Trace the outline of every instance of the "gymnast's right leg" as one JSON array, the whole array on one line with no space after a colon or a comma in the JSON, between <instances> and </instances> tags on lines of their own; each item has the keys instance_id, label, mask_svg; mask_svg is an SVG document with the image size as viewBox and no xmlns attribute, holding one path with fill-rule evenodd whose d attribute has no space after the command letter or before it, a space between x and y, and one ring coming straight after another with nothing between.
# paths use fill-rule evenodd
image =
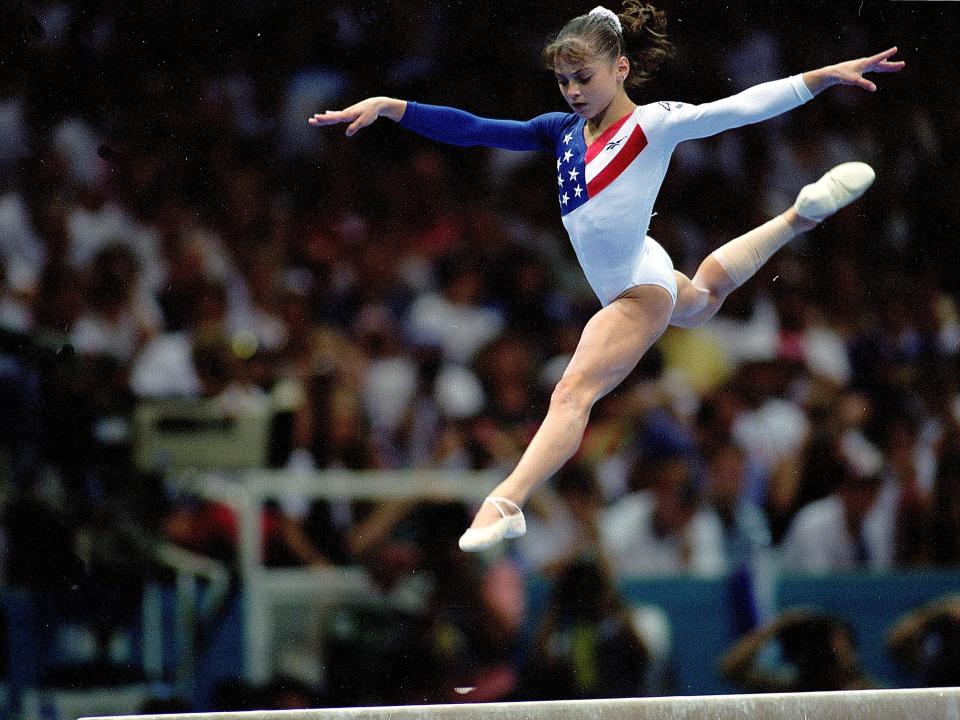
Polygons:
<instances>
[{"instance_id":1,"label":"gymnast's right leg","mask_svg":"<svg viewBox=\"0 0 960 720\"><path fill-rule=\"evenodd\" d=\"M702 325L714 315L730 292L741 286L763 266L773 254L798 234L806 231L858 198L869 188L875 177L872 169L866 164L853 162L836 166L817 181L803 188L793 206L777 217L720 247L705 259L691 280L677 271L678 296L671 321L673 325L689 328Z\"/></svg>"}]
</instances>

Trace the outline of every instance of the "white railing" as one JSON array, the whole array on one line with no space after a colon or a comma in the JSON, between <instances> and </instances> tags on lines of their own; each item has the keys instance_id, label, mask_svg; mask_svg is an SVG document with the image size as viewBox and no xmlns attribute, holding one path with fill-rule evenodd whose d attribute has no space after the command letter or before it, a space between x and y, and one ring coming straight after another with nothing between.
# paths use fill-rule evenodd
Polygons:
<instances>
[{"instance_id":1,"label":"white railing","mask_svg":"<svg viewBox=\"0 0 960 720\"><path fill-rule=\"evenodd\" d=\"M285 498L321 499L335 501L417 499L480 502L503 477L497 471L459 472L427 470L405 471L320 471L316 472L253 470L230 475L219 473L188 473L172 476L167 480L172 490L227 504L236 512L239 523L238 562L244 593L244 657L247 679L253 682L264 682L273 672L273 645L276 635L274 611L278 606L302 604L313 608L313 618L303 617L305 627L318 617L320 609L342 601L376 595L376 591L365 571L357 567L270 568L262 565L264 542L260 520L264 503L269 500L281 501Z\"/></svg>"},{"instance_id":2,"label":"white railing","mask_svg":"<svg viewBox=\"0 0 960 720\"><path fill-rule=\"evenodd\" d=\"M175 664L174 677L175 690L186 696L190 694L196 671L196 633L199 624L208 622L221 606L230 588L230 576L225 564L217 560L190 551L168 542L159 542L152 549L153 557L161 567L173 571L175 576L174 631ZM157 585L148 585L145 591L143 616L144 626L144 671L147 678L159 680L163 675L162 606Z\"/></svg>"}]
</instances>

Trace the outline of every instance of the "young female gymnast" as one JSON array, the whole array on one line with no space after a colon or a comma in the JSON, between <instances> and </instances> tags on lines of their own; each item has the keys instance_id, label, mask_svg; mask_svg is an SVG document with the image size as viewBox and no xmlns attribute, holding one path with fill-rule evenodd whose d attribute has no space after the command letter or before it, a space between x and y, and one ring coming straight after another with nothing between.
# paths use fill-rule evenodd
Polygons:
<instances>
[{"instance_id":1,"label":"young female gymnast","mask_svg":"<svg viewBox=\"0 0 960 720\"><path fill-rule=\"evenodd\" d=\"M793 208L717 249L703 261L692 279L676 271L664 249L646 234L654 203L676 144L767 119L797 107L832 85L850 85L874 92L876 86L862 76L868 72L898 72L905 63L890 61L897 48L755 86L731 97L699 105L674 102L633 103L625 88L641 84L672 53L663 12L636 0L625 0L621 15L602 7L570 20L543 52L573 113L550 112L526 122L484 119L460 110L383 97L368 98L345 109L314 115L308 122L318 126L346 123L349 137L382 115L430 139L463 146L480 145L516 150L539 150L555 154L560 212L579 261L603 307L587 322L573 357L552 394L547 415L513 472L493 490L460 540L461 549L473 552L526 532L522 506L534 489L557 471L579 448L593 404L623 381L669 324L695 328L713 316L729 293L744 283L784 244L860 197L874 180L873 169L862 163L843 163L800 191Z\"/></svg>"}]
</instances>

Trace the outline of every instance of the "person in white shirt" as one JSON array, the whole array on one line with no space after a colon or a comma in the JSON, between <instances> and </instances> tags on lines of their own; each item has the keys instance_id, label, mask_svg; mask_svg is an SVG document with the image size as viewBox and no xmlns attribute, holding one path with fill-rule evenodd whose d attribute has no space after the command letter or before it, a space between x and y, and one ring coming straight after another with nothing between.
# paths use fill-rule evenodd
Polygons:
<instances>
[{"instance_id":1,"label":"person in white shirt","mask_svg":"<svg viewBox=\"0 0 960 720\"><path fill-rule=\"evenodd\" d=\"M638 478L650 478L647 489L636 489L610 506L600 519L600 536L601 546L614 574L619 577L631 577L674 574L685 572L702 577L717 577L727 569L727 560L724 553L725 543L722 523L717 513L699 502L690 475L689 463L681 456L661 458L648 464L643 462L634 470L632 484L636 487Z\"/></svg>"},{"instance_id":2,"label":"person in white shirt","mask_svg":"<svg viewBox=\"0 0 960 720\"><path fill-rule=\"evenodd\" d=\"M888 516L878 511L877 501L880 489L880 479L875 475L862 476L849 471L838 489L826 497L812 502L801 508L791 523L783 540L781 562L784 570L814 573L862 570L881 570L889 567L893 558L895 535Z\"/></svg>"}]
</instances>

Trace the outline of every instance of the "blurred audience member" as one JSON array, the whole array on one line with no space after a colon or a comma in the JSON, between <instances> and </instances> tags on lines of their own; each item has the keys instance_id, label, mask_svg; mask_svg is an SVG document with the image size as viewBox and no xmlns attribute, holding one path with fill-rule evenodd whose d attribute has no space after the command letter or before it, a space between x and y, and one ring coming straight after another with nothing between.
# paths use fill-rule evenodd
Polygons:
<instances>
[{"instance_id":1,"label":"blurred audience member","mask_svg":"<svg viewBox=\"0 0 960 720\"><path fill-rule=\"evenodd\" d=\"M189 321L182 331L163 332L143 347L133 360L130 373L130 385L134 394L141 398L188 397L213 396L212 386L220 384L219 365L208 353L209 345L199 348L198 344L226 333L225 321L227 309L227 298L223 286L213 282L204 282L190 287ZM198 350L203 360L209 360L211 364L206 369L208 386L204 389L195 355Z\"/></svg>"},{"instance_id":2,"label":"blurred audience member","mask_svg":"<svg viewBox=\"0 0 960 720\"><path fill-rule=\"evenodd\" d=\"M886 517L875 511L881 483L876 475L863 476L848 470L838 489L823 499L809 503L796 514L782 543L782 560L784 568L793 571L821 573L850 570L878 570L888 568L892 561L895 537Z\"/></svg>"},{"instance_id":3,"label":"blurred audience member","mask_svg":"<svg viewBox=\"0 0 960 720\"><path fill-rule=\"evenodd\" d=\"M106 355L126 363L131 361L139 349L149 342L160 328L160 313L155 301L138 283L139 269L136 258L128 248L121 244L105 245L92 259L87 283L88 309L82 312L74 325L71 340L78 351L86 355Z\"/></svg>"},{"instance_id":4,"label":"blurred audience member","mask_svg":"<svg viewBox=\"0 0 960 720\"><path fill-rule=\"evenodd\" d=\"M516 541L520 556L532 571L552 577L578 560L595 556L599 549L599 522L603 507L602 498L595 479L587 467L569 462L552 480L550 484L531 499L531 512L527 513L528 533Z\"/></svg>"},{"instance_id":5,"label":"blurred audience member","mask_svg":"<svg viewBox=\"0 0 960 720\"><path fill-rule=\"evenodd\" d=\"M697 495L688 463L679 455L637 462L631 477L631 492L611 505L603 514L600 521L601 543L615 577L633 577L684 572L707 577L717 576L727 568L728 560L725 556L722 523L715 511L703 505Z\"/></svg>"},{"instance_id":6,"label":"blurred audience member","mask_svg":"<svg viewBox=\"0 0 960 720\"><path fill-rule=\"evenodd\" d=\"M435 345L441 347L445 359L464 364L468 363L479 350L502 333L504 325L504 315L494 307L483 305L485 289L481 266L476 257L466 253L444 256L439 268L440 292L423 294L412 303L405 321L411 338L416 345Z\"/></svg>"},{"instance_id":7,"label":"blurred audience member","mask_svg":"<svg viewBox=\"0 0 960 720\"><path fill-rule=\"evenodd\" d=\"M707 503L716 513L722 523L724 542L724 554L732 567L751 562L757 552L770 547L770 534L762 508L750 499L745 492L746 473L746 452L732 443L716 446L706 457L706 483L704 489L704 496Z\"/></svg>"},{"instance_id":8,"label":"blurred audience member","mask_svg":"<svg viewBox=\"0 0 960 720\"><path fill-rule=\"evenodd\" d=\"M900 618L887 632L886 644L897 663L923 687L948 687L960 685L960 595L950 594L935 599Z\"/></svg>"},{"instance_id":9,"label":"blurred audience member","mask_svg":"<svg viewBox=\"0 0 960 720\"><path fill-rule=\"evenodd\" d=\"M800 692L868 689L874 686L874 682L866 676L861 666L852 629L843 621L835 617L804 610L789 610L780 615L767 625L749 633L740 639L720 661L721 676L738 690L750 692ZM775 640L779 645L780 661L766 666L762 659L765 651Z\"/></svg>"},{"instance_id":10,"label":"blurred audience member","mask_svg":"<svg viewBox=\"0 0 960 720\"><path fill-rule=\"evenodd\" d=\"M548 606L535 632L532 653L527 664L529 696L540 700L634 697L648 694L646 674L650 656L633 613L618 593L612 580L599 562L583 559L570 564L558 574L552 588Z\"/></svg>"},{"instance_id":11,"label":"blurred audience member","mask_svg":"<svg viewBox=\"0 0 960 720\"><path fill-rule=\"evenodd\" d=\"M927 537L929 545L928 552L929 560L934 566L944 568L960 568L960 449L955 438L945 449L941 457L932 495L931 510Z\"/></svg>"}]
</instances>

